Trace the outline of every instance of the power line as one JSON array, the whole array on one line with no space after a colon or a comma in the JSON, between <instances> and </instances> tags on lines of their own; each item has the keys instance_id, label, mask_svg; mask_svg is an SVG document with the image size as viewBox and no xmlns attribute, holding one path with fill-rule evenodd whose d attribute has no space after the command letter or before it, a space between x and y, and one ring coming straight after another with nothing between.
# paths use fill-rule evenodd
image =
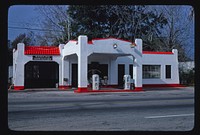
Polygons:
<instances>
[{"instance_id":1,"label":"power line","mask_svg":"<svg viewBox=\"0 0 200 135\"><path fill-rule=\"evenodd\" d=\"M43 31L48 31L61 32L65 32L63 31L55 30L41 29L34 28L20 27L10 26L7 28L12 29L25 29L30 30Z\"/></svg>"},{"instance_id":2,"label":"power line","mask_svg":"<svg viewBox=\"0 0 200 135\"><path fill-rule=\"evenodd\" d=\"M35 23L31 22L32 23L21 21L23 22L15 21L9 21L8 24L15 24L23 26L22 27L26 25L27 26L31 25L31 26L35 25L36 26L41 26L43 24L39 23ZM49 26L53 26L55 25L51 25Z\"/></svg>"}]
</instances>

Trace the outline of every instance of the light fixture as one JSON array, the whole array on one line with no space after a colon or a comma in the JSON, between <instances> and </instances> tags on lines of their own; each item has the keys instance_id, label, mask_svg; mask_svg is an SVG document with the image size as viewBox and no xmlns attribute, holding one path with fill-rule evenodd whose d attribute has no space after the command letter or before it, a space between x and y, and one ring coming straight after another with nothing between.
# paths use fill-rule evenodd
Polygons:
<instances>
[{"instance_id":1,"label":"light fixture","mask_svg":"<svg viewBox=\"0 0 200 135\"><path fill-rule=\"evenodd\" d=\"M117 43L113 44L113 48L115 49L119 46L116 44Z\"/></svg>"},{"instance_id":2,"label":"light fixture","mask_svg":"<svg viewBox=\"0 0 200 135\"><path fill-rule=\"evenodd\" d=\"M130 46L132 48L133 48L137 45L135 43L131 43Z\"/></svg>"}]
</instances>

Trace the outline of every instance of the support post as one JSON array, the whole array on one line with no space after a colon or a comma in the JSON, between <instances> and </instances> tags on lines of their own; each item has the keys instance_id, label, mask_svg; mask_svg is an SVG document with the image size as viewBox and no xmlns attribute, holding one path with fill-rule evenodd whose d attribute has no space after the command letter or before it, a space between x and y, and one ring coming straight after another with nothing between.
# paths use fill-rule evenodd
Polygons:
<instances>
[{"instance_id":1,"label":"support post","mask_svg":"<svg viewBox=\"0 0 200 135\"><path fill-rule=\"evenodd\" d=\"M135 81L135 90L137 91L141 91L142 89L142 65L139 63L138 62L136 58L135 61L133 65L133 77Z\"/></svg>"},{"instance_id":2,"label":"support post","mask_svg":"<svg viewBox=\"0 0 200 135\"><path fill-rule=\"evenodd\" d=\"M87 50L87 46L88 40L87 36L79 36L78 39L78 49L79 47L78 54L78 88L77 92L87 92L88 90L87 86L88 84L87 75L88 67L88 63L87 56L88 58Z\"/></svg>"},{"instance_id":3,"label":"support post","mask_svg":"<svg viewBox=\"0 0 200 135\"><path fill-rule=\"evenodd\" d=\"M117 57L116 58L112 58L110 59L109 72L110 72L109 75L108 79L111 86L115 87L118 85L117 82L118 84L117 80L118 82L117 78L118 74L117 69L117 65L116 61Z\"/></svg>"},{"instance_id":4,"label":"support post","mask_svg":"<svg viewBox=\"0 0 200 135\"><path fill-rule=\"evenodd\" d=\"M24 71L25 73L24 68L25 64L23 60L25 59L23 59L24 55L24 47L25 47L24 43L18 43L17 46L17 52L18 54L14 56L16 56L15 60L16 58L16 65L13 70L15 70L14 73L15 78L13 84L14 82L14 90L23 90L24 88ZM17 77L19 79L16 79L16 75Z\"/></svg>"},{"instance_id":5,"label":"support post","mask_svg":"<svg viewBox=\"0 0 200 135\"><path fill-rule=\"evenodd\" d=\"M62 60L62 76L61 85L58 87L61 89L69 89L70 87L69 80L70 82L69 75L69 61L67 57L65 56Z\"/></svg>"},{"instance_id":6,"label":"support post","mask_svg":"<svg viewBox=\"0 0 200 135\"><path fill-rule=\"evenodd\" d=\"M135 91L142 91L142 40L140 39L135 39L135 42L137 46L133 49L135 49L135 54L134 56L135 58L133 66L133 77L135 81Z\"/></svg>"}]
</instances>

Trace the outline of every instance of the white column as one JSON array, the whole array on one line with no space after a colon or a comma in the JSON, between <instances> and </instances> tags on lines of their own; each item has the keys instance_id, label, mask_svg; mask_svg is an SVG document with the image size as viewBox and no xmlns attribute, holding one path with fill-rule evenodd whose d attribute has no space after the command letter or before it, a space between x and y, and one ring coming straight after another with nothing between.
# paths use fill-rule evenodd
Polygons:
<instances>
[{"instance_id":1,"label":"white column","mask_svg":"<svg viewBox=\"0 0 200 135\"><path fill-rule=\"evenodd\" d=\"M108 78L110 85L116 85L117 87L118 83L118 79L117 81L118 77L118 71L117 67L118 69L117 64L116 62L117 58L111 58L110 61L109 70L109 74Z\"/></svg>"},{"instance_id":2,"label":"white column","mask_svg":"<svg viewBox=\"0 0 200 135\"><path fill-rule=\"evenodd\" d=\"M62 84L63 76L62 68L63 66L62 58L61 60L57 61L58 65L59 65L58 70L58 75L59 73L58 78L59 76L58 80L59 79L58 85L59 89Z\"/></svg>"},{"instance_id":3,"label":"white column","mask_svg":"<svg viewBox=\"0 0 200 135\"><path fill-rule=\"evenodd\" d=\"M133 77L135 85L135 90L142 90L142 64L137 60L139 59L135 59L133 66Z\"/></svg>"},{"instance_id":4,"label":"white column","mask_svg":"<svg viewBox=\"0 0 200 135\"><path fill-rule=\"evenodd\" d=\"M69 69L67 65L67 62L66 57L63 57L62 60L61 64L62 62L61 66L62 65L61 79L61 81L59 81L59 87L60 89L64 89L68 88L68 86L69 79L67 76L67 72ZM68 80L68 81L64 80L65 79L63 78L68 78Z\"/></svg>"},{"instance_id":5,"label":"white column","mask_svg":"<svg viewBox=\"0 0 200 135\"><path fill-rule=\"evenodd\" d=\"M78 39L78 49L79 47L78 54L78 88L77 92L85 92L87 91L87 87L88 83L87 76L88 63L87 58L88 57L87 50L87 46L88 40L87 36L79 36Z\"/></svg>"},{"instance_id":6,"label":"white column","mask_svg":"<svg viewBox=\"0 0 200 135\"><path fill-rule=\"evenodd\" d=\"M133 66L133 77L135 81L135 90L139 90L138 91L142 90L142 40L140 39L135 39L136 47L135 46L134 51L135 53L133 55L135 58Z\"/></svg>"},{"instance_id":7,"label":"white column","mask_svg":"<svg viewBox=\"0 0 200 135\"><path fill-rule=\"evenodd\" d=\"M125 75L129 75L129 63L125 63Z\"/></svg>"},{"instance_id":8,"label":"white column","mask_svg":"<svg viewBox=\"0 0 200 135\"><path fill-rule=\"evenodd\" d=\"M16 60L16 65L15 69L12 70L15 70L14 77L15 75L14 85L14 89L16 90L20 90L24 89L24 68L25 64L24 59L24 49L25 45L22 43L18 43L17 45L17 49L18 51L17 58L15 58Z\"/></svg>"},{"instance_id":9,"label":"white column","mask_svg":"<svg viewBox=\"0 0 200 135\"><path fill-rule=\"evenodd\" d=\"M15 79L16 81L15 77L16 79L16 70L15 72L16 66L15 68L16 62L16 55L17 51L16 53L15 49L13 49L13 84L15 84Z\"/></svg>"},{"instance_id":10,"label":"white column","mask_svg":"<svg viewBox=\"0 0 200 135\"><path fill-rule=\"evenodd\" d=\"M66 89L69 88L69 84L70 86L69 81L70 81L69 78L69 61L67 57L64 57L62 60L62 78L61 83L59 87L62 89ZM64 80L65 77L67 80Z\"/></svg>"},{"instance_id":11,"label":"white column","mask_svg":"<svg viewBox=\"0 0 200 135\"><path fill-rule=\"evenodd\" d=\"M174 57L175 61L173 65L172 64L171 70L172 76L171 76L174 81L174 83L179 84L180 84L179 76L179 72L178 59L178 50L177 49L173 49L172 51L174 55L175 59Z\"/></svg>"}]
</instances>

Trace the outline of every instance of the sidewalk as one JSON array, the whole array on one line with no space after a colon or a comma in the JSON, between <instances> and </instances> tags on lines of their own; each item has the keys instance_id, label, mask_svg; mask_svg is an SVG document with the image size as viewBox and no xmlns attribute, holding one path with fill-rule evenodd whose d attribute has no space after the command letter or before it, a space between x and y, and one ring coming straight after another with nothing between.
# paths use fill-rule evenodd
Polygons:
<instances>
[{"instance_id":1,"label":"sidewalk","mask_svg":"<svg viewBox=\"0 0 200 135\"><path fill-rule=\"evenodd\" d=\"M67 91L73 92L77 89L76 88L68 89L52 88L29 88L31 89L17 90L11 89L7 91L10 92L29 92L38 91L36 92L43 91L64 91L68 92ZM143 88L142 92L149 91L164 91L179 90L186 89L189 87L165 87L151 88L143 87ZM98 93L104 92L104 89L101 89L99 90L94 91ZM112 89L110 89L109 92L117 92L114 90L112 91ZM120 91L126 92L126 90L121 89ZM134 91L133 89L132 91Z\"/></svg>"}]
</instances>

